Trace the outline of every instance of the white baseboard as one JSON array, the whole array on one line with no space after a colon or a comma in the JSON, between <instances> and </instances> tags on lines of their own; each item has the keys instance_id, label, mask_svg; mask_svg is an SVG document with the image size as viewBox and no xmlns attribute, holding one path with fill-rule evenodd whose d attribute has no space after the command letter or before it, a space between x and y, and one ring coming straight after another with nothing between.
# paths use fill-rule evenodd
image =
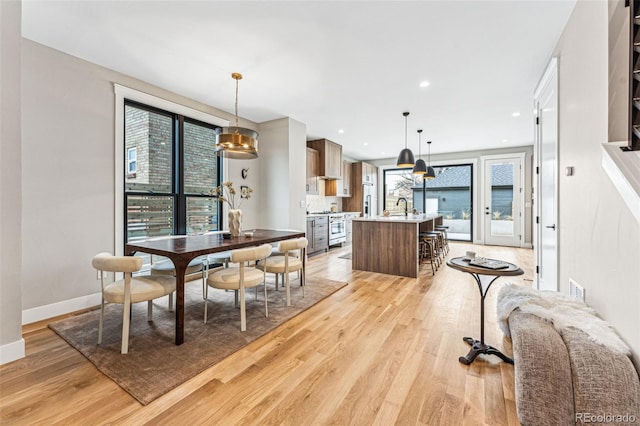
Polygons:
<instances>
[{"instance_id":1,"label":"white baseboard","mask_svg":"<svg viewBox=\"0 0 640 426\"><path fill-rule=\"evenodd\" d=\"M25 310L22 311L22 323L23 325L39 321L90 307L99 306L101 299L101 292L97 293L59 302Z\"/></svg>"},{"instance_id":2,"label":"white baseboard","mask_svg":"<svg viewBox=\"0 0 640 426\"><path fill-rule=\"evenodd\" d=\"M525 248L532 249L533 247L532 243L525 243L520 247Z\"/></svg>"},{"instance_id":3,"label":"white baseboard","mask_svg":"<svg viewBox=\"0 0 640 426\"><path fill-rule=\"evenodd\" d=\"M25 342L23 338L20 338L20 340L7 344L0 346L0 365L8 363L25 357Z\"/></svg>"}]
</instances>

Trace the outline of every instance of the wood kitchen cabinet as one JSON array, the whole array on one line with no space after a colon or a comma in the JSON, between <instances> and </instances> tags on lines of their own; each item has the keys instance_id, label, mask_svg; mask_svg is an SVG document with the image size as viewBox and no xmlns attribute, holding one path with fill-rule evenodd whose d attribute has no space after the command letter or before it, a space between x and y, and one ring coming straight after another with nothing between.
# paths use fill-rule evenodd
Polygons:
<instances>
[{"instance_id":1,"label":"wood kitchen cabinet","mask_svg":"<svg viewBox=\"0 0 640 426\"><path fill-rule=\"evenodd\" d=\"M357 162L351 164L351 173L350 192L351 196L343 200L343 211L365 212L364 207L365 191L363 187L365 185L369 187L367 192L371 194L377 194L377 167L365 162ZM374 214L377 210L376 206L370 206L370 214ZM372 200L375 203L375 195Z\"/></svg>"},{"instance_id":2,"label":"wood kitchen cabinet","mask_svg":"<svg viewBox=\"0 0 640 426\"><path fill-rule=\"evenodd\" d=\"M306 230L306 236L308 243L306 251L310 254L320 251L328 251L328 234L329 230L328 221L328 216L324 216L315 216L307 217Z\"/></svg>"},{"instance_id":3,"label":"wood kitchen cabinet","mask_svg":"<svg viewBox=\"0 0 640 426\"><path fill-rule=\"evenodd\" d=\"M311 148L307 148L306 155L306 194L319 195L319 180L318 176L319 160L319 152L316 150Z\"/></svg>"},{"instance_id":4,"label":"wood kitchen cabinet","mask_svg":"<svg viewBox=\"0 0 640 426\"><path fill-rule=\"evenodd\" d=\"M307 141L307 147L315 149L319 152L319 161L318 176L322 178L331 179L342 179L342 146L336 143L326 139L318 139L320 140Z\"/></svg>"},{"instance_id":5,"label":"wood kitchen cabinet","mask_svg":"<svg viewBox=\"0 0 640 426\"><path fill-rule=\"evenodd\" d=\"M336 180L328 180L325 185L325 196L351 197L351 163L343 160L342 165L342 179Z\"/></svg>"}]
</instances>

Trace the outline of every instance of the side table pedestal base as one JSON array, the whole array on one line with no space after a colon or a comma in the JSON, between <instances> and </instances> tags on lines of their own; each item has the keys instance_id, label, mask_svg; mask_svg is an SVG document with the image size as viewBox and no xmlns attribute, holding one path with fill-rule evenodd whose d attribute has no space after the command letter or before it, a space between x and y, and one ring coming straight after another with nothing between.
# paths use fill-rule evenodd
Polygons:
<instances>
[{"instance_id":1,"label":"side table pedestal base","mask_svg":"<svg viewBox=\"0 0 640 426\"><path fill-rule=\"evenodd\" d=\"M470 337L464 337L462 340L471 346L471 348L467 355L463 357L459 357L459 362L469 366L475 359L479 354L495 355L501 358L505 362L510 364L514 364L513 360L502 353L494 347L485 344L479 340L476 340Z\"/></svg>"}]
</instances>

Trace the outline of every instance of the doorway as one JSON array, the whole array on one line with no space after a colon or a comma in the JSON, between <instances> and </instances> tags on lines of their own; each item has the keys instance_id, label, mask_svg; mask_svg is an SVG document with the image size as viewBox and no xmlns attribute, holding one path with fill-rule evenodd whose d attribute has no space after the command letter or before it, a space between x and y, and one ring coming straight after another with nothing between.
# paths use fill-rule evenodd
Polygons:
<instances>
[{"instance_id":1,"label":"doorway","mask_svg":"<svg viewBox=\"0 0 640 426\"><path fill-rule=\"evenodd\" d=\"M534 101L537 118L534 151L536 174L534 194L537 217L535 222L534 243L537 266L537 277L536 284L538 289L558 291L558 237L557 233L558 219L557 211L558 195L558 179L557 160L558 138L558 97L557 58L552 58L535 92Z\"/></svg>"},{"instance_id":2,"label":"doorway","mask_svg":"<svg viewBox=\"0 0 640 426\"><path fill-rule=\"evenodd\" d=\"M485 244L518 247L522 246L523 232L522 204L523 198L523 171L524 153L482 157L483 175L483 232Z\"/></svg>"}]
</instances>

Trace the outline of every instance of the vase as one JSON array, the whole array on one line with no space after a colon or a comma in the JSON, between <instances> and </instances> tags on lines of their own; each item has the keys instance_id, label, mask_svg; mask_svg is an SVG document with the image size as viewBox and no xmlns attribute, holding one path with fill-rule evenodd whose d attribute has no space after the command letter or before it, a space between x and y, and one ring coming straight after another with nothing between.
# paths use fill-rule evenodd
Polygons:
<instances>
[{"instance_id":1,"label":"vase","mask_svg":"<svg viewBox=\"0 0 640 426\"><path fill-rule=\"evenodd\" d=\"M239 209L230 209L228 212L228 218L229 230L232 236L235 237L240 236L241 232L242 224L242 211Z\"/></svg>"}]
</instances>

